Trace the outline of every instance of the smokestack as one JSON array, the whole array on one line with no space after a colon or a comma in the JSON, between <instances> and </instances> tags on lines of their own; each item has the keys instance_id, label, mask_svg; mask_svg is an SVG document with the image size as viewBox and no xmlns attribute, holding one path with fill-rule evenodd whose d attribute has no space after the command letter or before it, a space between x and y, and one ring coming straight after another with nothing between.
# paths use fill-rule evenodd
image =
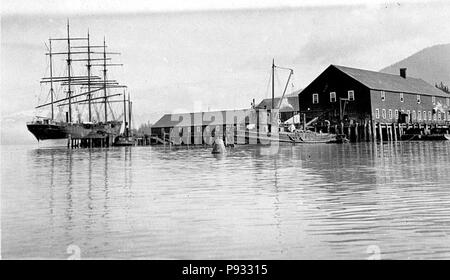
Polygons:
<instances>
[{"instance_id":1,"label":"smokestack","mask_svg":"<svg viewBox=\"0 0 450 280\"><path fill-rule=\"evenodd\" d=\"M400 68L400 75L402 78L406 78L406 72L407 68Z\"/></svg>"}]
</instances>

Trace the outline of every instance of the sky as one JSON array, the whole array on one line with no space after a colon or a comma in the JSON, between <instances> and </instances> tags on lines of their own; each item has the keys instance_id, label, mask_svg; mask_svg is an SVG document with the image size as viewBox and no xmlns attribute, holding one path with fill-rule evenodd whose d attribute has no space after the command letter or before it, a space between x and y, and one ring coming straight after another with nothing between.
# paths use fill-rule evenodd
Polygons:
<instances>
[{"instance_id":1,"label":"sky","mask_svg":"<svg viewBox=\"0 0 450 280\"><path fill-rule=\"evenodd\" d=\"M435 1L308 1L176 1L143 1L137 0L121 1L82 1L10 1L2 1L1 30L1 129L2 143L14 141L33 141L31 134L26 131L25 122L38 113L33 108L46 97L47 91L38 81L48 72L45 55L47 38L64 36L66 20L70 20L71 34L84 36L89 28L93 43L100 43L105 35L110 50L122 52L115 61L125 65L111 71L111 76L127 85L133 101L134 124L154 122L164 113L222 109L248 108L253 98L257 101L270 96L268 84L272 58L277 65L295 69L292 83L289 87L289 91L305 87L330 64L336 64L372 70L380 70L424 48L441 43L448 43L450 3ZM279 70L276 77L276 96L281 94L288 72Z\"/></svg>"}]
</instances>

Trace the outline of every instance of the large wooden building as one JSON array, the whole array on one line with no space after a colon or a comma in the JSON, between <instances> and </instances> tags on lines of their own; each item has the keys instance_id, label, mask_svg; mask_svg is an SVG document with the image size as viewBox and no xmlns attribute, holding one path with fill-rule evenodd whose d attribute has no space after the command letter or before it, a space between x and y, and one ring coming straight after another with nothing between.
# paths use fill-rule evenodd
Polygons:
<instances>
[{"instance_id":1,"label":"large wooden building","mask_svg":"<svg viewBox=\"0 0 450 280\"><path fill-rule=\"evenodd\" d=\"M335 65L331 65L324 71L299 94L299 112L305 115L307 121L318 117L318 122L331 124L348 123L363 123L369 121L380 123L408 123L431 124L450 124L450 95L442 91L422 80L417 78L407 77L405 68L400 69L399 75L395 75Z\"/></svg>"},{"instance_id":2,"label":"large wooden building","mask_svg":"<svg viewBox=\"0 0 450 280\"><path fill-rule=\"evenodd\" d=\"M271 124L267 116L266 110L243 109L239 110L231 110L187 113L174 113L163 115L151 128L151 135L157 139L168 139L175 144L184 145L211 145L216 137L223 137L226 143L232 143L245 144L245 133L247 133L250 127L259 129L263 132L268 132Z\"/></svg>"}]
</instances>

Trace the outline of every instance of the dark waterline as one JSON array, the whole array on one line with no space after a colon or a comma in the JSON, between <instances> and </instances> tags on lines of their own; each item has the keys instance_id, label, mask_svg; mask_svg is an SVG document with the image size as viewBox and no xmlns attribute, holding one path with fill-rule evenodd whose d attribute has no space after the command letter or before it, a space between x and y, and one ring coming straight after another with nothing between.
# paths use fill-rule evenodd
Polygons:
<instances>
[{"instance_id":1,"label":"dark waterline","mask_svg":"<svg viewBox=\"0 0 450 280\"><path fill-rule=\"evenodd\" d=\"M73 245L80 249L80 258L194 258L302 259L343 258L361 259L372 258L431 259L450 258L450 142L438 142L408 142L377 144L366 143L337 145L315 145L281 146L276 152L262 147L237 147L224 156L214 157L209 149L172 150L150 147L134 147L68 150L63 147L57 148L25 146L1 146L2 258L69 258L68 246Z\"/></svg>"}]
</instances>

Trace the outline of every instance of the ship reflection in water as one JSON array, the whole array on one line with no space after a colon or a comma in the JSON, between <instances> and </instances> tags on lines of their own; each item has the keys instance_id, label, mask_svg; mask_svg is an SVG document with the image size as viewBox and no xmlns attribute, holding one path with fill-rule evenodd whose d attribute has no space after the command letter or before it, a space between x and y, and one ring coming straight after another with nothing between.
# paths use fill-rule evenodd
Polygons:
<instances>
[{"instance_id":1,"label":"ship reflection in water","mask_svg":"<svg viewBox=\"0 0 450 280\"><path fill-rule=\"evenodd\" d=\"M207 149L175 150L171 151L150 147L120 147L108 149L92 149L38 148L11 146L3 146L1 159L2 169L2 258L69 258L68 248L80 248L80 258L278 258L286 259L347 258L363 259L372 258L432 259L450 258L450 146L448 142L415 142L379 145L368 143L337 145L333 144L282 146L276 155L267 154L262 147L238 147L224 155L216 157Z\"/></svg>"}]
</instances>

